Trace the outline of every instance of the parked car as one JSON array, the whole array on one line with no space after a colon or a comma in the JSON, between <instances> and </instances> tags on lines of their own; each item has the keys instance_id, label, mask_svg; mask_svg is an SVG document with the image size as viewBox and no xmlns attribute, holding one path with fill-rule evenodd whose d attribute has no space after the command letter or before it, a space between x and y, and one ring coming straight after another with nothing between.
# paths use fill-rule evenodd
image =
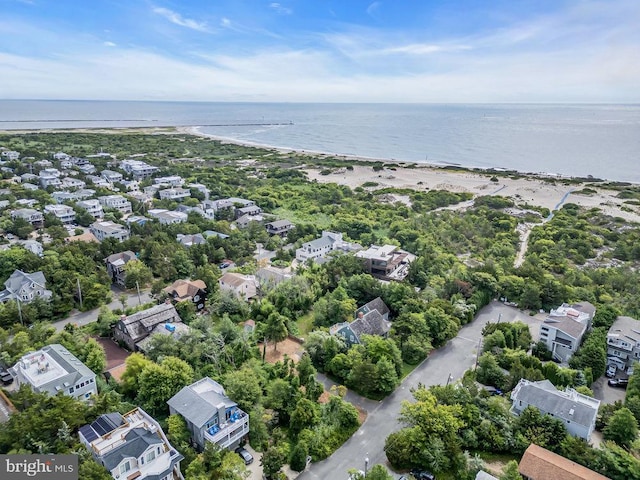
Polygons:
<instances>
[{"instance_id":1,"label":"parked car","mask_svg":"<svg viewBox=\"0 0 640 480\"><path fill-rule=\"evenodd\" d=\"M250 452L248 452L244 447L240 447L235 450L235 451L243 460L246 466L252 463L254 459Z\"/></svg>"},{"instance_id":2,"label":"parked car","mask_svg":"<svg viewBox=\"0 0 640 480\"><path fill-rule=\"evenodd\" d=\"M612 387L617 387L626 388L628 384L628 379L617 379L613 378L608 380L608 384Z\"/></svg>"},{"instance_id":3,"label":"parked car","mask_svg":"<svg viewBox=\"0 0 640 480\"><path fill-rule=\"evenodd\" d=\"M609 365L606 371L606 376L610 378L616 377L615 376L617 372L617 366L613 364L612 364L610 365Z\"/></svg>"},{"instance_id":4,"label":"parked car","mask_svg":"<svg viewBox=\"0 0 640 480\"><path fill-rule=\"evenodd\" d=\"M9 372L5 370L1 372L0 373L0 381L1 381L3 385L10 385L13 381L14 379L10 372Z\"/></svg>"},{"instance_id":5,"label":"parked car","mask_svg":"<svg viewBox=\"0 0 640 480\"><path fill-rule=\"evenodd\" d=\"M436 479L435 475L429 472L421 470L413 470L412 469L411 474L416 480L436 480Z\"/></svg>"}]
</instances>

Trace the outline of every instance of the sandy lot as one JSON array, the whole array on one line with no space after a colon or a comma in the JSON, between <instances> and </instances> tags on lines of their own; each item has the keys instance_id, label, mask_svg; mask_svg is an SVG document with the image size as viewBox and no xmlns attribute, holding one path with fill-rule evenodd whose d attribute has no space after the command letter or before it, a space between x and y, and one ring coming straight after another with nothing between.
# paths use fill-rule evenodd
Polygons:
<instances>
[{"instance_id":1,"label":"sandy lot","mask_svg":"<svg viewBox=\"0 0 640 480\"><path fill-rule=\"evenodd\" d=\"M265 360L269 363L275 363L283 360L285 354L296 363L299 361L304 350L303 346L299 343L289 338L277 344L275 352L272 343L267 344L266 356ZM259 343L258 346L262 353L262 343Z\"/></svg>"}]
</instances>

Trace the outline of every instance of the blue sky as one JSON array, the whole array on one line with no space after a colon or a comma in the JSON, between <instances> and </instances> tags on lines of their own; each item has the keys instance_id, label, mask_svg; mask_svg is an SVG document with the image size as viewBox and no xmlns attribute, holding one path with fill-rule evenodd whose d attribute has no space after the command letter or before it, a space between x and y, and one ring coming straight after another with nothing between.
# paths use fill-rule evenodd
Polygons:
<instances>
[{"instance_id":1,"label":"blue sky","mask_svg":"<svg viewBox=\"0 0 640 480\"><path fill-rule=\"evenodd\" d=\"M277 0L0 0L0 98L333 102L640 102L640 0Z\"/></svg>"}]
</instances>

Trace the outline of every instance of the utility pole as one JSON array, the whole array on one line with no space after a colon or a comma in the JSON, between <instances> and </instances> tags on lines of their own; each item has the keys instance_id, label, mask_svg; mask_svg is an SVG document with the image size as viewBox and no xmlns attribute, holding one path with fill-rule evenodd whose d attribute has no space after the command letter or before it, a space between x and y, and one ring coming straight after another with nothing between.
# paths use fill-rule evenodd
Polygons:
<instances>
[{"instance_id":1,"label":"utility pole","mask_svg":"<svg viewBox=\"0 0 640 480\"><path fill-rule=\"evenodd\" d=\"M138 295L139 305L142 305L140 291L139 287L139 283L140 282L136 281L137 295Z\"/></svg>"},{"instance_id":2,"label":"utility pole","mask_svg":"<svg viewBox=\"0 0 640 480\"><path fill-rule=\"evenodd\" d=\"M77 278L77 284L79 300L80 306L81 311L83 307L83 302L81 289L80 285L79 278Z\"/></svg>"},{"instance_id":3,"label":"utility pole","mask_svg":"<svg viewBox=\"0 0 640 480\"><path fill-rule=\"evenodd\" d=\"M479 356L481 347L482 337L480 337L478 341L476 356L475 368L477 369L479 360Z\"/></svg>"}]
</instances>

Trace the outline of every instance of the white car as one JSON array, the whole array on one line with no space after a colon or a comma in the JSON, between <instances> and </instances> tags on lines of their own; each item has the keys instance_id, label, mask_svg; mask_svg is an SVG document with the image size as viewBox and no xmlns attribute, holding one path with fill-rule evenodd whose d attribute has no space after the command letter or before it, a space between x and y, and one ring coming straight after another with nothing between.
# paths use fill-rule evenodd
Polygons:
<instances>
[{"instance_id":1,"label":"white car","mask_svg":"<svg viewBox=\"0 0 640 480\"><path fill-rule=\"evenodd\" d=\"M615 376L617 372L617 366L614 364L610 364L607 369L606 374L606 376L610 378L615 377Z\"/></svg>"}]
</instances>

